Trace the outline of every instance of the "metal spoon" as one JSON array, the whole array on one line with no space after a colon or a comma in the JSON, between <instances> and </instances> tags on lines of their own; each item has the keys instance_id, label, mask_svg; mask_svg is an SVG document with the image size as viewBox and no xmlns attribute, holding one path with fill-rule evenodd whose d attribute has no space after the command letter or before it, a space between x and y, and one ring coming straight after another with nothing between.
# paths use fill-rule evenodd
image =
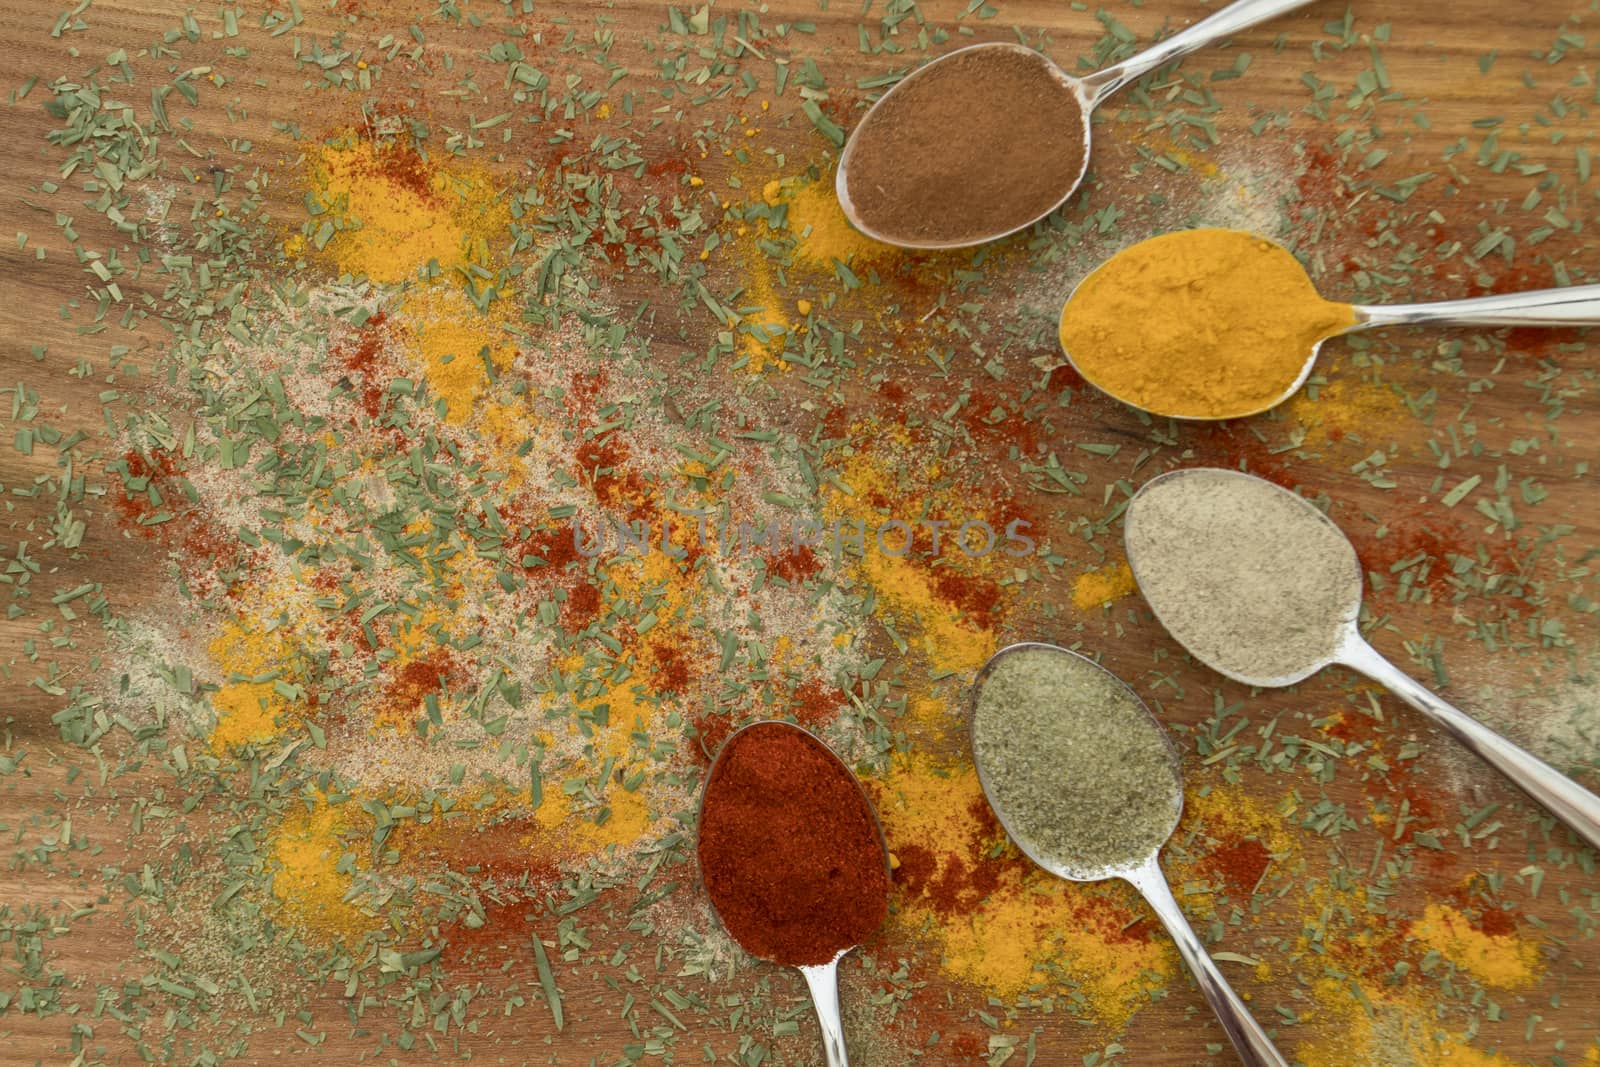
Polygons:
<instances>
[{"instance_id":1,"label":"metal spoon","mask_svg":"<svg viewBox=\"0 0 1600 1067\"><path fill-rule=\"evenodd\" d=\"M1143 859L1124 866L1083 868L1051 855L1036 846L1028 828L996 801L997 794L977 741L979 693L1000 662L1018 653L1045 653L1070 657L1112 679L1157 726L1171 770L1170 780L1150 783L1150 789L1172 789L1173 819L1162 840L1171 835L1181 816L1183 787L1179 755L1169 736L1142 701L1127 685L1093 661L1067 649L1045 643L1029 642L1011 645L996 652L980 670L972 692L974 760L982 788L1001 825L1023 853L1046 871L1069 881L1087 882L1119 877L1132 885L1147 901L1168 932L1243 1063L1250 1067L1288 1067L1285 1059L1227 981L1179 907L1159 864L1159 845Z\"/></svg>"},{"instance_id":2,"label":"metal spoon","mask_svg":"<svg viewBox=\"0 0 1600 1067\"><path fill-rule=\"evenodd\" d=\"M1340 336L1377 327L1407 325L1530 326L1568 327L1600 324L1600 283L1438 302L1380 305L1350 305L1356 321L1329 336ZM1107 388L1079 365L1070 351L1063 351L1069 363L1092 385L1121 402L1159 416L1192 421L1211 421L1247 417L1272 409L1296 393L1311 375L1325 337L1313 344L1297 374L1280 393L1264 403L1243 403L1237 410L1206 416L1156 410ZM1077 293L1111 261L1106 261L1082 278L1063 306L1063 318ZM1168 367L1168 376L1181 382L1185 369L1182 365ZM1258 241L1270 240L1251 234Z\"/></svg>"},{"instance_id":3,"label":"metal spoon","mask_svg":"<svg viewBox=\"0 0 1600 1067\"><path fill-rule=\"evenodd\" d=\"M797 966L807 985L822 1033L826 1067L849 1067L842 1022L837 973L840 960L857 946L850 946L840 951L829 962ZM889 871L889 851L873 805L855 775L824 742L803 728L782 720L766 720L749 724L735 731L724 741L705 778L707 787L712 782L721 761L738 735L755 728L784 727L805 735L838 764L840 771L857 785L866 811L871 815L876 830L886 876ZM697 837L704 812L705 791L703 788L697 814L696 825ZM714 896L710 901L715 912L716 902Z\"/></svg>"},{"instance_id":4,"label":"metal spoon","mask_svg":"<svg viewBox=\"0 0 1600 1067\"><path fill-rule=\"evenodd\" d=\"M1210 668L1247 685L1270 688L1292 685L1333 664L1345 665L1376 681L1435 722L1571 828L1592 847L1600 850L1600 798L1547 764L1426 689L1375 650L1359 633L1358 620L1362 591L1362 570L1355 551L1338 527L1319 510L1298 495L1256 477L1236 471L1210 468L1191 468L1168 472L1149 481L1134 495L1125 513L1125 541L1130 567L1154 613L1180 643ZM1143 556L1139 547L1145 536L1141 523L1159 524L1172 531L1172 494L1186 490L1199 496L1230 488L1247 485L1262 503L1275 495L1304 510L1314 536L1326 543L1337 537L1349 554L1339 563L1347 586L1336 616L1301 619L1302 626L1327 635L1326 653L1286 667L1278 675L1263 677L1249 674L1227 659L1227 653L1205 647L1211 635L1181 632L1175 625L1170 597L1194 579L1182 560L1158 561ZM1304 542L1281 545L1284 560L1293 562ZM1197 528L1183 532L1192 542L1214 534ZM1151 503L1167 499L1164 516ZM1206 591L1214 597L1219 595L1213 582Z\"/></svg>"},{"instance_id":5,"label":"metal spoon","mask_svg":"<svg viewBox=\"0 0 1600 1067\"><path fill-rule=\"evenodd\" d=\"M1312 0L1239 0L1193 25L1116 64L1079 79L1050 64L1063 92L1074 96L1082 116L1082 164L1076 174L1062 174L1061 196L1050 208L995 233L946 242L902 238L877 231L859 217L849 192L849 169L858 134L885 101L937 65L983 49L1012 49L1036 55L1033 50L1006 43L981 44L959 49L931 61L896 84L877 101L858 124L843 149L836 174L836 194L846 216L857 229L875 240L905 248L932 249L965 247L985 243L1022 230L1060 207L1079 187L1087 167L1091 138L1091 115L1094 108L1112 93L1151 71L1212 42L1225 39L1245 29L1306 5ZM990 116L974 116L979 121L989 120Z\"/></svg>"}]
</instances>

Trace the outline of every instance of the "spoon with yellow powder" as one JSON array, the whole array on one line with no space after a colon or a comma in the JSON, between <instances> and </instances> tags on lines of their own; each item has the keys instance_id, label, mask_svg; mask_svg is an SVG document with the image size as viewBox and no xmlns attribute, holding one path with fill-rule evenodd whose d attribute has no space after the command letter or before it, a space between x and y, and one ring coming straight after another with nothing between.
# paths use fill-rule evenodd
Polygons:
<instances>
[{"instance_id":1,"label":"spoon with yellow powder","mask_svg":"<svg viewBox=\"0 0 1600 1067\"><path fill-rule=\"evenodd\" d=\"M1293 254L1270 240L1246 232L1224 229L1193 229L1158 236L1129 247L1096 268L1073 290L1061 312L1060 340L1068 361L1087 381L1114 398L1155 415L1195 420L1239 418L1266 411L1292 396L1308 379L1323 341L1340 334L1391 325L1574 326L1600 324L1600 284L1440 302L1375 306L1344 304L1323 299Z\"/></svg>"}]
</instances>

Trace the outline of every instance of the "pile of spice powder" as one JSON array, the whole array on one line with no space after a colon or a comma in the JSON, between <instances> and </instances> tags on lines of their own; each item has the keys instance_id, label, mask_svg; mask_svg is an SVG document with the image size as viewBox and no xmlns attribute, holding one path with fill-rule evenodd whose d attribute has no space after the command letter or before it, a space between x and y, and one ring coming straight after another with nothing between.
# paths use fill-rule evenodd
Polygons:
<instances>
[{"instance_id":1,"label":"pile of spice powder","mask_svg":"<svg viewBox=\"0 0 1600 1067\"><path fill-rule=\"evenodd\" d=\"M870 805L851 771L807 731L776 721L751 725L731 737L719 755L706 784L700 812L698 854L705 888L723 923L740 945L757 957L795 966L825 963L869 937L887 917L889 884L887 855Z\"/></svg>"},{"instance_id":2,"label":"pile of spice powder","mask_svg":"<svg viewBox=\"0 0 1600 1067\"><path fill-rule=\"evenodd\" d=\"M1116 398L1155 414L1183 418L1221 419L1256 413L1282 399L1299 378L1316 344L1356 322L1353 308L1321 297L1294 256L1276 243L1237 230L1195 229L1150 238L1118 253L1086 277L1060 312L1060 343L1079 372L1091 383Z\"/></svg>"},{"instance_id":3,"label":"pile of spice powder","mask_svg":"<svg viewBox=\"0 0 1600 1067\"><path fill-rule=\"evenodd\" d=\"M1110 870L1135 864L1154 854L1176 826L1182 803L1182 786L1175 755L1163 730L1136 696L1109 672L1081 656L1056 648L1032 647L1005 654L981 680L972 720L973 752L990 801L1008 831L1023 848L1053 870L1080 879L1103 877Z\"/></svg>"},{"instance_id":4,"label":"pile of spice powder","mask_svg":"<svg viewBox=\"0 0 1600 1067\"><path fill-rule=\"evenodd\" d=\"M845 194L864 228L885 240L913 245L961 244L983 240L1022 227L1049 211L1078 179L1086 165L1083 112L1072 86L1048 59L1017 45L979 46L937 62L911 75L885 99L854 132L844 163Z\"/></svg>"},{"instance_id":5,"label":"pile of spice powder","mask_svg":"<svg viewBox=\"0 0 1600 1067\"><path fill-rule=\"evenodd\" d=\"M1308 502L1268 481L1235 471L1197 468L1170 473L1144 486L1126 510L1125 535L1128 557L1142 593L1171 635L1205 664L1231 676L1259 684L1285 684L1305 677L1333 656L1361 606L1361 572L1355 552L1340 530Z\"/></svg>"}]
</instances>

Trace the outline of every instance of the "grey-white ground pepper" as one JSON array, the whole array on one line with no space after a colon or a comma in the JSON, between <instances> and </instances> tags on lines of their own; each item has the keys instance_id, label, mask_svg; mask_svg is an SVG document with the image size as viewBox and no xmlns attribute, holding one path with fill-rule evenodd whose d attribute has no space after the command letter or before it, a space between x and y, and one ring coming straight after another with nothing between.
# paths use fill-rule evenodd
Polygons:
<instances>
[{"instance_id":1,"label":"grey-white ground pepper","mask_svg":"<svg viewBox=\"0 0 1600 1067\"><path fill-rule=\"evenodd\" d=\"M1223 469L1197 468L1175 472L1148 483L1125 511L1125 541L1130 565L1146 600L1173 637L1206 665L1249 683L1282 685L1307 676L1332 657L1361 604L1361 571L1355 552L1340 530L1316 508L1292 492L1250 475Z\"/></svg>"},{"instance_id":2,"label":"grey-white ground pepper","mask_svg":"<svg viewBox=\"0 0 1600 1067\"><path fill-rule=\"evenodd\" d=\"M1137 697L1109 672L1076 654L1046 645L1005 654L989 671L978 693L972 727L974 754L989 801L1016 842L1054 872L1076 879L1104 878L1112 869L1133 866L1153 854L1172 833L1181 811L1182 783L1175 756L1163 729Z\"/></svg>"}]
</instances>

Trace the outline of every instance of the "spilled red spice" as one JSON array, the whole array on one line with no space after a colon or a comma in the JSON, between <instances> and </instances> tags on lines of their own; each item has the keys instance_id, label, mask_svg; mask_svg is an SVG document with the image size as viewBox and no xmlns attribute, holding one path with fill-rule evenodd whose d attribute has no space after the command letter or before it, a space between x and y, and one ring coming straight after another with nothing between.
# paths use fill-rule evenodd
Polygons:
<instances>
[{"instance_id":1,"label":"spilled red spice","mask_svg":"<svg viewBox=\"0 0 1600 1067\"><path fill-rule=\"evenodd\" d=\"M390 339L386 314L379 312L369 317L362 326L335 340L332 347L333 354L339 358L347 371L360 375L360 383L351 383L353 387L360 385L359 403L369 417L376 419L382 412L386 386L378 367Z\"/></svg>"},{"instance_id":2,"label":"spilled red spice","mask_svg":"<svg viewBox=\"0 0 1600 1067\"><path fill-rule=\"evenodd\" d=\"M789 708L799 723L808 728L820 727L836 718L840 709L847 701L846 693L837 686L820 679L811 678L796 687L790 699Z\"/></svg>"},{"instance_id":3,"label":"spilled red spice","mask_svg":"<svg viewBox=\"0 0 1600 1067\"><path fill-rule=\"evenodd\" d=\"M1342 176L1343 167L1340 159L1327 149L1309 145L1302 155L1303 171L1295 177L1296 190L1304 203L1299 212L1302 218L1315 217L1318 209L1325 209L1345 199L1349 193Z\"/></svg>"},{"instance_id":4,"label":"spilled red spice","mask_svg":"<svg viewBox=\"0 0 1600 1067\"><path fill-rule=\"evenodd\" d=\"M233 534L217 525L191 504L182 484L184 477L177 454L157 448L148 455L132 450L125 452L118 464L125 472L122 491L113 500L121 524L143 536L161 541L191 561L204 561L206 567L189 569L180 580L196 596L235 595L238 577L251 561L261 559L264 551L244 544ZM150 521L163 514L168 517L158 522Z\"/></svg>"},{"instance_id":5,"label":"spilled red spice","mask_svg":"<svg viewBox=\"0 0 1600 1067\"><path fill-rule=\"evenodd\" d=\"M709 763L731 734L736 721L735 717L725 711L698 705L689 713L689 721L696 735L691 750L700 762Z\"/></svg>"},{"instance_id":6,"label":"spilled red spice","mask_svg":"<svg viewBox=\"0 0 1600 1067\"><path fill-rule=\"evenodd\" d=\"M1498 907L1487 907L1471 913L1469 920L1480 932L1493 937L1508 936L1517 933L1517 924L1511 912Z\"/></svg>"},{"instance_id":7,"label":"spilled red spice","mask_svg":"<svg viewBox=\"0 0 1600 1067\"><path fill-rule=\"evenodd\" d=\"M1352 540L1364 571L1374 572L1398 581L1399 574L1390 575L1390 568L1399 561L1414 559L1420 552L1427 557L1426 574L1418 580L1419 569L1412 570L1412 584L1426 589L1436 602L1446 602L1457 594L1453 583L1453 557L1470 557L1476 562L1479 545L1483 546L1493 567L1501 573L1514 574L1517 569L1507 544L1486 542L1482 534L1461 520L1419 509L1409 514L1385 518L1385 532L1382 538L1371 536L1367 524L1350 524ZM1492 611L1492 600L1483 605Z\"/></svg>"},{"instance_id":8,"label":"spilled red spice","mask_svg":"<svg viewBox=\"0 0 1600 1067\"><path fill-rule=\"evenodd\" d=\"M519 530L519 536L509 542L505 554L513 562L527 570L537 570L547 568L559 570L582 558L574 541L574 532L570 529L535 529L524 532Z\"/></svg>"},{"instance_id":9,"label":"spilled red spice","mask_svg":"<svg viewBox=\"0 0 1600 1067\"><path fill-rule=\"evenodd\" d=\"M448 678L456 667L448 653L441 650L425 658L411 661L405 664L393 675L383 691L383 699L396 719L408 720L429 694L443 694Z\"/></svg>"},{"instance_id":10,"label":"spilled red spice","mask_svg":"<svg viewBox=\"0 0 1600 1067\"><path fill-rule=\"evenodd\" d=\"M650 645L652 660L650 678L653 688L662 692L677 693L687 689L691 676L688 655L684 648L670 639L662 639Z\"/></svg>"},{"instance_id":11,"label":"spilled red spice","mask_svg":"<svg viewBox=\"0 0 1600 1067\"><path fill-rule=\"evenodd\" d=\"M358 132L376 148L374 162L360 166L356 172L366 177L385 182L410 192L429 205L438 205L444 202L432 182L439 169L424 159L415 141L408 136L397 138L379 137L376 132L377 126L368 124L360 127Z\"/></svg>"},{"instance_id":12,"label":"spilled red spice","mask_svg":"<svg viewBox=\"0 0 1600 1067\"><path fill-rule=\"evenodd\" d=\"M1253 890L1271 863L1271 854L1264 844L1252 838L1242 838L1224 844L1209 854L1201 863L1202 869L1220 879L1233 894L1246 895Z\"/></svg>"},{"instance_id":13,"label":"spilled red spice","mask_svg":"<svg viewBox=\"0 0 1600 1067\"><path fill-rule=\"evenodd\" d=\"M1029 419L1020 408L1015 408L998 395L984 391L974 391L961 411L961 421L976 442L1016 446L1024 456L1040 451L1040 425L1034 420Z\"/></svg>"},{"instance_id":14,"label":"spilled red spice","mask_svg":"<svg viewBox=\"0 0 1600 1067\"><path fill-rule=\"evenodd\" d=\"M570 629L580 629L590 624L599 616L602 604L600 590L586 578L580 577L574 584L566 589L566 598L561 607L561 616L563 624Z\"/></svg>"},{"instance_id":15,"label":"spilled red spice","mask_svg":"<svg viewBox=\"0 0 1600 1067\"><path fill-rule=\"evenodd\" d=\"M1347 709L1321 727L1322 733L1350 744L1361 744L1384 759L1389 770L1371 780L1387 786L1390 817L1398 817L1403 800L1406 805L1407 822L1398 839L1398 843L1408 842L1417 831L1437 831L1437 812L1436 793L1419 789L1414 780L1414 771L1420 759L1398 759L1385 752L1385 738L1377 721L1366 715ZM1445 855L1430 849L1421 849L1418 854L1424 858ZM1388 831L1392 840L1394 831L1390 827Z\"/></svg>"},{"instance_id":16,"label":"spilled red spice","mask_svg":"<svg viewBox=\"0 0 1600 1067\"><path fill-rule=\"evenodd\" d=\"M982 1036L968 1032L957 1035L951 1044L951 1051L958 1056L976 1058L982 1058L988 1051L987 1040Z\"/></svg>"},{"instance_id":17,"label":"spilled red spice","mask_svg":"<svg viewBox=\"0 0 1600 1067\"><path fill-rule=\"evenodd\" d=\"M822 562L812 548L807 545L796 545L787 552L768 555L765 559L767 572L792 584L798 584L818 574L822 569Z\"/></svg>"},{"instance_id":18,"label":"spilled red spice","mask_svg":"<svg viewBox=\"0 0 1600 1067\"><path fill-rule=\"evenodd\" d=\"M1003 599L1003 588L995 581L986 577L963 575L947 568L940 568L935 581L935 591L939 597L957 608L966 616L983 627L992 626L997 619Z\"/></svg>"},{"instance_id":19,"label":"spilled red spice","mask_svg":"<svg viewBox=\"0 0 1600 1067\"><path fill-rule=\"evenodd\" d=\"M657 509L650 499L650 486L640 474L625 465L630 453L625 443L613 433L601 437L591 438L579 444L574 454L581 478L588 483L602 507L609 513L608 517L648 523L654 532L660 528L656 519Z\"/></svg>"},{"instance_id":20,"label":"spilled red spice","mask_svg":"<svg viewBox=\"0 0 1600 1067\"><path fill-rule=\"evenodd\" d=\"M931 846L907 843L896 845L896 857L900 863L897 873L897 884L909 898L924 900L939 916L948 917L968 912L982 904L997 888L1008 869L1025 875L1033 869L1031 862L1009 846L998 856L991 855L991 844L1004 833L987 802L981 795L968 805L967 814L974 827L966 834L965 845L960 851L938 850Z\"/></svg>"}]
</instances>

